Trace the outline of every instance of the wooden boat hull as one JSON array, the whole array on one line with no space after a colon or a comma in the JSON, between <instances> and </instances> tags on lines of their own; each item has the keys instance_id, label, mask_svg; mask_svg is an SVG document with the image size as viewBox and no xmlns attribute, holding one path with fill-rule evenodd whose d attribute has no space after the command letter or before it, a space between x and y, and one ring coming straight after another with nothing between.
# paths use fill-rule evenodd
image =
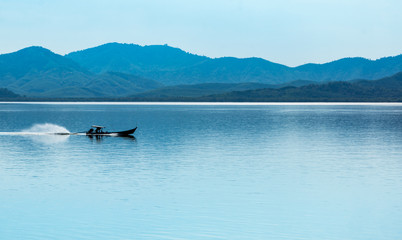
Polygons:
<instances>
[{"instance_id":1,"label":"wooden boat hull","mask_svg":"<svg viewBox=\"0 0 402 240\"><path fill-rule=\"evenodd\" d=\"M91 136L128 136L133 134L137 129L137 126L136 128L124 131L114 132L110 132L94 133L86 133L86 135Z\"/></svg>"},{"instance_id":2,"label":"wooden boat hull","mask_svg":"<svg viewBox=\"0 0 402 240\"><path fill-rule=\"evenodd\" d=\"M136 128L124 131L116 132L113 133L116 134L119 136L125 136L130 135L134 133L136 131L137 127Z\"/></svg>"}]
</instances>

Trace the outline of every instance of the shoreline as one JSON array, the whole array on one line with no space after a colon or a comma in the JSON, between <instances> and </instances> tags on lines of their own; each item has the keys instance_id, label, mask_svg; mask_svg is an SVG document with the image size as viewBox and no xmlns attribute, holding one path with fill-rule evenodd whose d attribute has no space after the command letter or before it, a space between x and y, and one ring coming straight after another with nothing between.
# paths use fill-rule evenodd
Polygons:
<instances>
[{"instance_id":1,"label":"shoreline","mask_svg":"<svg viewBox=\"0 0 402 240\"><path fill-rule=\"evenodd\" d=\"M84 101L80 102L74 101L69 102L65 101L44 101L40 102L30 101L0 101L0 104L30 104L53 105L176 105L181 106L192 105L209 106L207 105L224 106L304 106L302 105L311 106L402 106L402 102L111 102L107 101L103 102L99 101L88 102Z\"/></svg>"}]
</instances>

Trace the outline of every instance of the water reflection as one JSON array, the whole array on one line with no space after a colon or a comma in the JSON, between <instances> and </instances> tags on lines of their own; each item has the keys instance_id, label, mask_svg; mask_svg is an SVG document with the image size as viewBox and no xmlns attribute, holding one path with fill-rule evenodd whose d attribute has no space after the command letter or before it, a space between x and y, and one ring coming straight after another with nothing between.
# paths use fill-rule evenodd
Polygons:
<instances>
[{"instance_id":1,"label":"water reflection","mask_svg":"<svg viewBox=\"0 0 402 240\"><path fill-rule=\"evenodd\" d=\"M95 239L99 240L120 239L203 239L207 238L236 239L346 239L354 240L377 239L402 239L400 223L402 219L402 148L402 107L280 106L133 106L82 105L78 107L58 105L45 106L17 105L12 109L25 109L27 111L0 113L0 142L0 239ZM117 126L126 129L138 120L143 131L135 134L140 139L137 143L135 137L88 136L84 133L70 136L48 136L52 132L64 132L57 129L33 129L30 133L17 132L34 122L52 122L74 132L100 119L102 125ZM68 138L67 142L53 145L31 144L29 135L42 134L46 142L56 143Z\"/></svg>"},{"instance_id":2,"label":"water reflection","mask_svg":"<svg viewBox=\"0 0 402 240\"><path fill-rule=\"evenodd\" d=\"M136 138L135 137L131 135L125 136L115 136L99 135L85 135L92 141L97 141L95 142L100 143L104 141L105 139L110 138L117 138L124 139L136 142Z\"/></svg>"}]
</instances>

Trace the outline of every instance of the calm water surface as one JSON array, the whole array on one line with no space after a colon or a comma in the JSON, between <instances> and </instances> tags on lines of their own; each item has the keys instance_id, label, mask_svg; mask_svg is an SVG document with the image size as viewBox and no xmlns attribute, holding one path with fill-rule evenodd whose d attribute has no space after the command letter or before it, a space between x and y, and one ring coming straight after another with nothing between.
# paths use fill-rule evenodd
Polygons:
<instances>
[{"instance_id":1,"label":"calm water surface","mask_svg":"<svg viewBox=\"0 0 402 240\"><path fill-rule=\"evenodd\" d=\"M213 105L134 105L48 104L4 104L0 105L0 239L10 240L27 239L108 239L335 239L339 240L402 239L402 105L383 106L311 105L290 106L286 105L247 106ZM125 130L137 126L136 139L109 137L97 140L82 136L63 136L41 135L43 131L58 131L64 128L71 132L85 131L92 124L105 125L111 130Z\"/></svg>"}]
</instances>

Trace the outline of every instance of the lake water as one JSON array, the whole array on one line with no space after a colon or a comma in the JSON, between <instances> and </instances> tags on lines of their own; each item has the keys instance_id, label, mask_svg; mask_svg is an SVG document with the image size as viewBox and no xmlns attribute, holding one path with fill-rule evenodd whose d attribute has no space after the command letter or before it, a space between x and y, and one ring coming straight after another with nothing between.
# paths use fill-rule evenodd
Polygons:
<instances>
[{"instance_id":1,"label":"lake water","mask_svg":"<svg viewBox=\"0 0 402 240\"><path fill-rule=\"evenodd\" d=\"M302 105L252 105L96 104L22 104L0 103L0 239L10 240L45 239L85 240L140 239L290 239L338 240L402 239L402 105ZM74 132L86 131L91 124L106 125L108 130L124 130L139 126L134 138L106 137L102 139L92 139L85 136L56 136L43 134L43 132L67 131Z\"/></svg>"}]
</instances>

